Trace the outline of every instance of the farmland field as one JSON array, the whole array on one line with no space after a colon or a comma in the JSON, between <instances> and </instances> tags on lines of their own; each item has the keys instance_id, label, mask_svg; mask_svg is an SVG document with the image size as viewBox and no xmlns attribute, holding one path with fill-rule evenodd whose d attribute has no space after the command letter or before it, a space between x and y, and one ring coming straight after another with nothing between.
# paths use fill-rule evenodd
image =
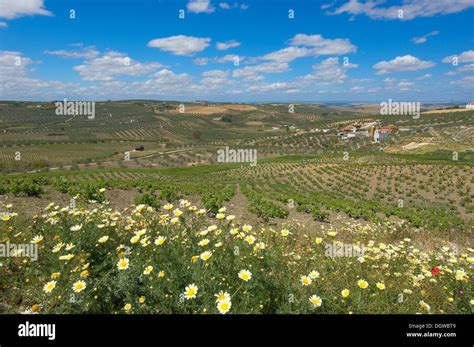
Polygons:
<instances>
[{"instance_id":1,"label":"farmland field","mask_svg":"<svg viewBox=\"0 0 474 347\"><path fill-rule=\"evenodd\" d=\"M2 243L38 245L38 261L13 256L2 261L0 292L2 312L93 313L253 313L472 313L474 242L473 232L474 200L474 111L424 114L419 118L366 114L363 106L310 104L295 104L291 113L287 104L219 105L185 104L189 112L177 113L178 103L135 100L97 103L95 119L55 116L52 103L4 102L0 105L0 212L0 235ZM394 125L400 130L374 144L367 135L342 141L338 129L346 124L377 121L379 126ZM219 153L235 149L255 151L256 160L220 160ZM232 296L231 308L218 305L230 302L225 297ZM216 307L214 294L222 296Z\"/></svg>"}]
</instances>

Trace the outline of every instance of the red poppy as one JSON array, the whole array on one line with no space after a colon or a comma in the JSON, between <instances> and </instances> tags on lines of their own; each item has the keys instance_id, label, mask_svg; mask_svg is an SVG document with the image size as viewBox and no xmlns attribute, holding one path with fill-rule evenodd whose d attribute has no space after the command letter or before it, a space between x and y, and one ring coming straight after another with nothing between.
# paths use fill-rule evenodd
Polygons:
<instances>
[{"instance_id":1,"label":"red poppy","mask_svg":"<svg viewBox=\"0 0 474 347\"><path fill-rule=\"evenodd\" d=\"M441 270L438 267L434 266L436 267L432 267L431 274L432 272L432 276L436 276L440 274Z\"/></svg>"}]
</instances>

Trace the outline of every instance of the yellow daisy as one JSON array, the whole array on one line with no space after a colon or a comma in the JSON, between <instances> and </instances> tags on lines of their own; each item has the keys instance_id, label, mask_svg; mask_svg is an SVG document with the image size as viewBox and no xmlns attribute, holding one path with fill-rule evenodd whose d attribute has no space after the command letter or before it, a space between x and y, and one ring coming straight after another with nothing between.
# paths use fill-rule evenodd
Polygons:
<instances>
[{"instance_id":1,"label":"yellow daisy","mask_svg":"<svg viewBox=\"0 0 474 347\"><path fill-rule=\"evenodd\" d=\"M195 284L191 284L187 286L186 286L184 294L186 300L195 299L198 291L198 287Z\"/></svg>"},{"instance_id":2,"label":"yellow daisy","mask_svg":"<svg viewBox=\"0 0 474 347\"><path fill-rule=\"evenodd\" d=\"M252 273L248 270L243 269L238 273L238 277L244 281L246 282L250 280L252 277Z\"/></svg>"},{"instance_id":3,"label":"yellow daisy","mask_svg":"<svg viewBox=\"0 0 474 347\"><path fill-rule=\"evenodd\" d=\"M73 291L77 293L81 292L82 291L86 288L86 283L84 281L80 280L80 281L75 282L72 287Z\"/></svg>"}]
</instances>

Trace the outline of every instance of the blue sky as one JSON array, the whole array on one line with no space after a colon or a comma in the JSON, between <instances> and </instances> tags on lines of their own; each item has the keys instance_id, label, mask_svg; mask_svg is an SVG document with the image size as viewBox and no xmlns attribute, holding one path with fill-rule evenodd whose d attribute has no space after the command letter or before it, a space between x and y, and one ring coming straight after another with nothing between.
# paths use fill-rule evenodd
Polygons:
<instances>
[{"instance_id":1,"label":"blue sky","mask_svg":"<svg viewBox=\"0 0 474 347\"><path fill-rule=\"evenodd\" d=\"M203 100L244 102L265 101L363 101L379 102L389 99L408 101L474 101L474 0L440 1L426 0L406 1L325 0L321 1L285 0L222 1L204 0L83 0L79 1L65 0L0 0L0 99L29 100L77 99L94 100L137 98L179 100ZM71 10L75 10L75 18L70 18ZM289 18L292 9L295 18Z\"/></svg>"}]
</instances>

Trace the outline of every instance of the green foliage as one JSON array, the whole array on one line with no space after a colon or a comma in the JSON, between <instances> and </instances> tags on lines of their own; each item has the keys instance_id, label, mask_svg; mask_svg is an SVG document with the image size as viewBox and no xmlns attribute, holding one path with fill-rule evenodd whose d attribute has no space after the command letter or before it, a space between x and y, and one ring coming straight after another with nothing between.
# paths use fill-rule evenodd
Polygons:
<instances>
[{"instance_id":1,"label":"green foliage","mask_svg":"<svg viewBox=\"0 0 474 347\"><path fill-rule=\"evenodd\" d=\"M150 193L144 193L146 194L137 195L134 200L136 204L145 204L154 208L158 209L161 207L161 203L159 199L160 198L155 195Z\"/></svg>"}]
</instances>

